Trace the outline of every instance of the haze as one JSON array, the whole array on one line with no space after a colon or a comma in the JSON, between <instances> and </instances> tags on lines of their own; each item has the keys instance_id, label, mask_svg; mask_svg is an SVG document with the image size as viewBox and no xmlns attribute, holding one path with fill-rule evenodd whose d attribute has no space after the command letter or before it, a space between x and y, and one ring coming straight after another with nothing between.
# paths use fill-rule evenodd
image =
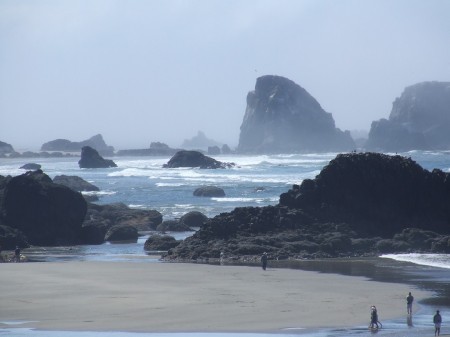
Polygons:
<instances>
[{"instance_id":1,"label":"haze","mask_svg":"<svg viewBox=\"0 0 450 337\"><path fill-rule=\"evenodd\" d=\"M0 140L11 144L17 150L25 149L36 150L45 142L59 138L81 141L101 132L107 144L119 149L148 147L153 140L177 146L201 130L210 138L233 146L237 145L248 92L254 89L256 78L268 74L284 76L294 81L314 96L326 111L332 113L337 126L343 130L369 130L372 121L388 117L394 100L407 86L424 81L450 81L450 0L344 0L338 1L310 0L192 0L188 1L92 0L67 1L21 0L0 0Z\"/></svg>"}]
</instances>

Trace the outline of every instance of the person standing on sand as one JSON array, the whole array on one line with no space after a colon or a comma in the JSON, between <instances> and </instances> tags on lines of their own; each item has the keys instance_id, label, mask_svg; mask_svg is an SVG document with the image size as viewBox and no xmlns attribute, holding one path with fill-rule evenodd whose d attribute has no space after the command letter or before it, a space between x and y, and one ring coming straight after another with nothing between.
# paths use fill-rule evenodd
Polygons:
<instances>
[{"instance_id":1,"label":"person standing on sand","mask_svg":"<svg viewBox=\"0 0 450 337\"><path fill-rule=\"evenodd\" d=\"M15 257L14 255L15 261L16 262L20 262L20 247L18 246L16 246L15 253Z\"/></svg>"},{"instance_id":2,"label":"person standing on sand","mask_svg":"<svg viewBox=\"0 0 450 337\"><path fill-rule=\"evenodd\" d=\"M412 315L412 304L414 300L414 298L411 293L410 291L409 294L406 299L407 303L407 313L408 315Z\"/></svg>"},{"instance_id":3,"label":"person standing on sand","mask_svg":"<svg viewBox=\"0 0 450 337\"><path fill-rule=\"evenodd\" d=\"M267 254L268 253L264 252L261 258L261 263L263 271L264 270L266 270L267 264Z\"/></svg>"},{"instance_id":4,"label":"person standing on sand","mask_svg":"<svg viewBox=\"0 0 450 337\"><path fill-rule=\"evenodd\" d=\"M435 326L435 336L439 336L440 335L440 331L442 320L442 318L439 312L439 310L437 310L436 313L433 318L433 322Z\"/></svg>"},{"instance_id":5,"label":"person standing on sand","mask_svg":"<svg viewBox=\"0 0 450 337\"><path fill-rule=\"evenodd\" d=\"M378 316L376 307L373 305L371 308L371 319L370 328L375 329L375 328L377 329L379 328L378 321Z\"/></svg>"}]
</instances>

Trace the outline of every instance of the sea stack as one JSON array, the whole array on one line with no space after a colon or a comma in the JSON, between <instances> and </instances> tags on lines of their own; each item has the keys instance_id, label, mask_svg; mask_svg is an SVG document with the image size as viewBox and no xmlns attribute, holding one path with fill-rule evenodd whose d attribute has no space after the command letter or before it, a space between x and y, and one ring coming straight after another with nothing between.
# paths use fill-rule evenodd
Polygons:
<instances>
[{"instance_id":1,"label":"sea stack","mask_svg":"<svg viewBox=\"0 0 450 337\"><path fill-rule=\"evenodd\" d=\"M315 99L304 89L289 79L280 76L266 75L257 79L254 91L249 92L247 96L247 106L241 128L238 149L239 153L287 153L339 151L350 151L355 149L355 144L348 131L344 132L335 127L335 123L331 113L326 112Z\"/></svg>"}]
</instances>

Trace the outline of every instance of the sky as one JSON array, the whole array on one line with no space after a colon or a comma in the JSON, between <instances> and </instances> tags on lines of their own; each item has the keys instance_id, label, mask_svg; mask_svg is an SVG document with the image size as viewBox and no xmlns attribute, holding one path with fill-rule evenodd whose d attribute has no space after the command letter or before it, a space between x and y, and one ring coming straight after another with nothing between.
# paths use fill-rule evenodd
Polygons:
<instances>
[{"instance_id":1,"label":"sky","mask_svg":"<svg viewBox=\"0 0 450 337\"><path fill-rule=\"evenodd\" d=\"M151 142L159 141L175 147L201 130L210 138L233 147L238 144L240 128L245 113L247 92L254 90L257 77L265 75L279 75L290 79L308 91L334 119L337 127L343 130L369 130L372 121L389 117L393 101L400 96L405 87L424 81L450 81L450 1L444 0L147 0L0 0L0 141L9 143L17 150L38 150L43 143L59 138L81 141L100 133L107 144L119 149L148 148Z\"/></svg>"}]
</instances>

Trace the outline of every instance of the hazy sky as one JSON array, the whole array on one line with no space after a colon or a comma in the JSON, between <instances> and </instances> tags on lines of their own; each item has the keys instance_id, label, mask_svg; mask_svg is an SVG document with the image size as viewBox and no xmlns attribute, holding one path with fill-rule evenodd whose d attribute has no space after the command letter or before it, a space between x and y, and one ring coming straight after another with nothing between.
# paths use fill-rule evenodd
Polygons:
<instances>
[{"instance_id":1,"label":"hazy sky","mask_svg":"<svg viewBox=\"0 0 450 337\"><path fill-rule=\"evenodd\" d=\"M0 0L0 140L12 144L15 149L38 149L45 142L59 138L81 141L101 132L107 144L117 148L147 148L152 141L161 141L176 147L202 129L208 137L233 146L237 145L248 92L254 89L256 78L268 74L285 76L306 89L335 118L336 126L344 130L369 129L372 121L388 117L394 100L407 86L424 81L450 81L450 0L206 0L47 0Z\"/></svg>"}]
</instances>

